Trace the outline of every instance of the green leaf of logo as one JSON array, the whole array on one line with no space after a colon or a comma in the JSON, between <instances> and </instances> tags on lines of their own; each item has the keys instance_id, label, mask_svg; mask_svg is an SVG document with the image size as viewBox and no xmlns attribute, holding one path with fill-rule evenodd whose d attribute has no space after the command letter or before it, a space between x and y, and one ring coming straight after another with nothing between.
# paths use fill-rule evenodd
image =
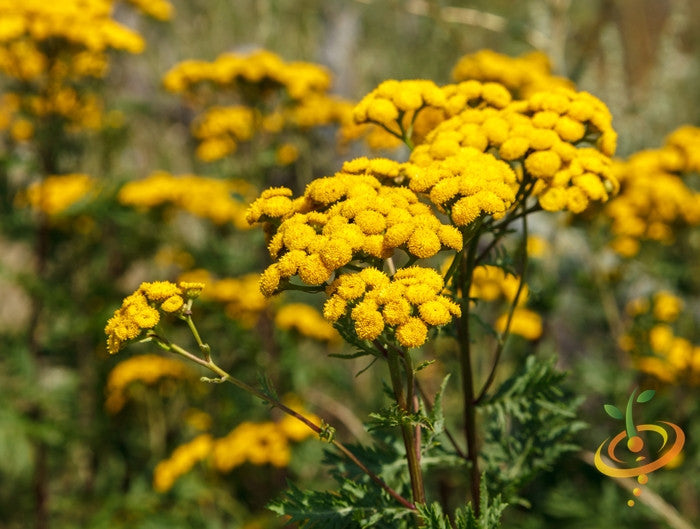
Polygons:
<instances>
[{"instance_id":1,"label":"green leaf of logo","mask_svg":"<svg viewBox=\"0 0 700 529\"><path fill-rule=\"evenodd\" d=\"M636 399L638 403L642 403L647 402L651 400L655 394L655 390L646 390L640 394Z\"/></svg>"},{"instance_id":2,"label":"green leaf of logo","mask_svg":"<svg viewBox=\"0 0 700 529\"><path fill-rule=\"evenodd\" d=\"M605 403L604 408L607 414L613 418L618 419L622 419L623 415L621 411L615 406L610 404L606 404Z\"/></svg>"}]
</instances>

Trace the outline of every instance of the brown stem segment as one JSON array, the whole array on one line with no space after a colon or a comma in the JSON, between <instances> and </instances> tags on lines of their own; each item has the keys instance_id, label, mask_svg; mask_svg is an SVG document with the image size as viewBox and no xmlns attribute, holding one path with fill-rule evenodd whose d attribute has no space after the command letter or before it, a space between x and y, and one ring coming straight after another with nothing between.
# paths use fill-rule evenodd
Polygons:
<instances>
[{"instance_id":1,"label":"brown stem segment","mask_svg":"<svg viewBox=\"0 0 700 529\"><path fill-rule=\"evenodd\" d=\"M411 482L413 501L416 503L425 503L425 495L422 475L422 471L420 467L418 447L416 445L416 439L415 432L410 424L402 423L401 430L405 447ZM404 393L403 388L403 383L400 371L399 353L393 348L385 349L392 385L397 403L401 410L405 413L410 413L411 409ZM409 378L413 384L412 371ZM412 401L410 405L412 408Z\"/></svg>"}]
</instances>

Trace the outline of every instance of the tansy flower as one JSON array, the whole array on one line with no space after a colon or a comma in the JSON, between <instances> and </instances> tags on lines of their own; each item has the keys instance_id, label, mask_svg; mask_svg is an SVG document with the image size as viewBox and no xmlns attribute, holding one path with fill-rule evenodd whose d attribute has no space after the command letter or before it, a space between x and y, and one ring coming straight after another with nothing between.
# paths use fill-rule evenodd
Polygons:
<instances>
[{"instance_id":1,"label":"tansy flower","mask_svg":"<svg viewBox=\"0 0 700 529\"><path fill-rule=\"evenodd\" d=\"M528 340L537 340L542 334L542 321L540 316L536 313L527 309L522 308L518 308L514 311L510 326L510 333L519 335ZM508 314L503 314L496 322L494 326L497 331L502 333L505 332L505 328L508 317Z\"/></svg>"},{"instance_id":2,"label":"tansy flower","mask_svg":"<svg viewBox=\"0 0 700 529\"><path fill-rule=\"evenodd\" d=\"M297 201L292 201L286 188L268 189L250 206L247 216L250 222L268 222L270 240L268 248L274 262L261 277L261 287L267 296L275 293L283 281L297 275L306 285L321 285L329 280L333 273L357 260L372 258L387 259L398 249L418 258L430 258L446 247L459 251L462 246L462 235L456 228L442 223L426 204L420 202L416 194L407 188L383 184L373 174L376 169L384 179L405 178L407 168L382 161L361 160L344 166L357 173L338 172L334 176L317 179L308 185L303 196ZM276 219L270 213L272 200L286 205L279 210L290 210ZM493 210L503 210L504 206L494 205Z\"/></svg>"},{"instance_id":3,"label":"tansy flower","mask_svg":"<svg viewBox=\"0 0 700 529\"><path fill-rule=\"evenodd\" d=\"M625 161L619 162L613 166L614 174L622 181L619 195L606 206L605 213L610 219L613 238L611 245L616 252L625 257L634 256L639 250L641 241L652 240L667 244L672 243L681 226L695 226L700 224L700 193L694 190L686 181L689 175L698 170L697 152L700 148L700 127L683 127L667 137L666 144L661 148L638 152Z\"/></svg>"},{"instance_id":4,"label":"tansy flower","mask_svg":"<svg viewBox=\"0 0 700 529\"><path fill-rule=\"evenodd\" d=\"M147 354L134 356L120 362L111 370L107 378L106 389L107 394L105 404L105 408L111 413L118 413L126 403L129 397L128 388L133 382L140 382L147 385L154 385L163 379L170 378L184 379L190 376L191 372L188 366L179 360L156 355Z\"/></svg>"},{"instance_id":5,"label":"tansy flower","mask_svg":"<svg viewBox=\"0 0 700 529\"><path fill-rule=\"evenodd\" d=\"M223 180L187 174L177 176L163 171L156 171L144 179L128 182L119 191L118 200L121 204L137 208L152 208L165 204L170 204L199 217L208 219L217 224L233 223L239 229L249 228L245 218L246 208L243 201L253 198L253 187L243 180ZM235 198L237 196L243 197L243 200Z\"/></svg>"},{"instance_id":6,"label":"tansy flower","mask_svg":"<svg viewBox=\"0 0 700 529\"><path fill-rule=\"evenodd\" d=\"M515 95L522 97L526 97L539 91L551 89L556 86L573 88L573 83L567 79L551 75L551 65L546 55L539 51L528 53L516 58L497 53L491 50L481 50L478 52L463 56L457 63L452 72L452 77L457 81L462 81L470 79L482 81L496 81L504 85Z\"/></svg>"},{"instance_id":7,"label":"tansy flower","mask_svg":"<svg viewBox=\"0 0 700 529\"><path fill-rule=\"evenodd\" d=\"M157 325L160 319L159 309L165 312L175 312L182 307L186 298L190 299L199 295L204 285L194 283L176 284L164 281L149 283L142 283L136 292L124 299L122 305L108 321L105 330L107 337L107 349L110 354L117 353L123 346L126 341L136 338L144 330L151 329Z\"/></svg>"},{"instance_id":8,"label":"tansy flower","mask_svg":"<svg viewBox=\"0 0 700 529\"><path fill-rule=\"evenodd\" d=\"M351 322L358 338L362 340L373 340L379 337L387 327L394 329L396 338L401 345L408 348L417 347L425 342L429 328L445 325L461 313L459 306L441 294L444 284L441 276L432 269L417 267L399 269L391 279L377 269L367 268L356 274L341 274L328 288L326 293L329 297L324 307L324 316L331 321L336 322L344 318Z\"/></svg>"}]
</instances>

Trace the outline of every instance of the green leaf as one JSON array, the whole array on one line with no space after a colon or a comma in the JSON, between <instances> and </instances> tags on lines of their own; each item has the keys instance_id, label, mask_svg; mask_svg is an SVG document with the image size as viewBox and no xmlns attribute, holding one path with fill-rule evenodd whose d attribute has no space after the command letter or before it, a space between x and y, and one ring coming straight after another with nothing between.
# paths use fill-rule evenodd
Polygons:
<instances>
[{"instance_id":1,"label":"green leaf","mask_svg":"<svg viewBox=\"0 0 700 529\"><path fill-rule=\"evenodd\" d=\"M448 518L443 512L442 508L438 502L434 502L430 505L424 504L417 504L416 506L423 523L421 527L425 529L454 529Z\"/></svg>"},{"instance_id":2,"label":"green leaf","mask_svg":"<svg viewBox=\"0 0 700 529\"><path fill-rule=\"evenodd\" d=\"M279 515L290 517L285 523L298 523L300 528L309 529L358 529L371 528L390 529L402 527L401 519L410 517L410 509L396 507L395 503L389 503L384 494L373 484L360 483L344 479L339 491L303 491L291 483L282 498L269 504L268 508Z\"/></svg>"},{"instance_id":3,"label":"green leaf","mask_svg":"<svg viewBox=\"0 0 700 529\"><path fill-rule=\"evenodd\" d=\"M615 406L611 404L605 404L604 409L607 414L613 418L618 419L623 419L623 413Z\"/></svg>"},{"instance_id":4,"label":"green leaf","mask_svg":"<svg viewBox=\"0 0 700 529\"><path fill-rule=\"evenodd\" d=\"M566 375L555 368L555 358L543 360L530 355L522 366L516 368L512 376L503 383L489 399L476 409L482 414L485 428L483 450L485 481L491 494L501 493L504 501L511 503L523 503L518 495L519 490L541 472L552 469L562 455L578 449L574 443L578 431L585 427L584 423L578 420L576 410L582 399L566 393L560 386Z\"/></svg>"},{"instance_id":5,"label":"green leaf","mask_svg":"<svg viewBox=\"0 0 700 529\"><path fill-rule=\"evenodd\" d=\"M639 403L643 403L647 402L651 400L655 394L655 390L645 390L637 397L636 401Z\"/></svg>"}]
</instances>

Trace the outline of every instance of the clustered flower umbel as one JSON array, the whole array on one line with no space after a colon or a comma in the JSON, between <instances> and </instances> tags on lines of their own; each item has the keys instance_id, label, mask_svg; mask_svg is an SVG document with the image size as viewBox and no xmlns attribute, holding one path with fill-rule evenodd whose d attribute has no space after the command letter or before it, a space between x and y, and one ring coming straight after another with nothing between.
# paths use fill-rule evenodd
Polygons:
<instances>
[{"instance_id":1,"label":"clustered flower umbel","mask_svg":"<svg viewBox=\"0 0 700 529\"><path fill-rule=\"evenodd\" d=\"M470 147L510 163L523 179L525 173L537 182L532 193L537 195L543 209L553 211L566 209L575 213L583 211L591 201L605 201L618 190L619 184L612 171L610 157L614 154L617 136L611 125L611 115L604 103L586 92L578 92L555 84L547 91L536 93L524 100L514 100L506 87L498 83L471 80L439 87L428 81L386 81L360 101L353 114L357 124L373 123L399 137L410 130L412 141L416 144L409 161L420 167L427 167L453 156L459 156L464 148Z\"/></svg>"},{"instance_id":2,"label":"clustered flower umbel","mask_svg":"<svg viewBox=\"0 0 700 529\"><path fill-rule=\"evenodd\" d=\"M175 313L183 307L186 299L196 298L201 292L204 285L200 283L182 283L176 284L166 281L160 281L149 283L142 283L135 292L123 300L122 305L108 321L104 331L107 335L107 349L110 354L117 353L123 346L126 341L134 339L140 335L142 331L154 328L160 320L160 311L167 313Z\"/></svg>"},{"instance_id":3,"label":"clustered flower umbel","mask_svg":"<svg viewBox=\"0 0 700 529\"><path fill-rule=\"evenodd\" d=\"M653 240L668 244L674 241L674 234L680 226L695 226L700 224L700 193L687 184L687 176L700 170L700 127L685 126L678 129L668 136L663 147L656 149L649 149L636 153L627 160L618 162L614 167L615 174L619 177L621 184L620 194L606 206L605 211L612 221L611 230L615 237L611 244L616 252L626 257L630 257L638 253L642 240Z\"/></svg>"},{"instance_id":4,"label":"clustered flower umbel","mask_svg":"<svg viewBox=\"0 0 700 529\"><path fill-rule=\"evenodd\" d=\"M452 77L457 82L469 80L488 81L501 83L515 96L526 98L537 92L549 90L555 87L574 88L574 84L568 79L552 75L550 62L547 56L539 51L530 52L517 57L512 57L498 53L488 49L484 49L474 53L463 56L453 68Z\"/></svg>"},{"instance_id":5,"label":"clustered flower umbel","mask_svg":"<svg viewBox=\"0 0 700 529\"><path fill-rule=\"evenodd\" d=\"M611 125L611 115L603 103L586 92L576 92L562 88L551 92L541 92L524 101L515 101L501 110L489 107L468 109L437 126L426 138L425 142L414 149L409 160L414 164L423 167L459 154L467 146L497 157L517 168L522 180L524 172L536 181L533 193L537 195L542 208L549 211L567 210L578 213L586 209L590 201L605 201L618 190L619 184L612 172L610 156L614 154L617 136Z\"/></svg>"},{"instance_id":6,"label":"clustered flower umbel","mask_svg":"<svg viewBox=\"0 0 700 529\"><path fill-rule=\"evenodd\" d=\"M304 62L287 62L274 53L264 50L258 50L248 54L232 53L221 54L214 61L189 60L183 61L167 72L163 79L164 86L169 91L180 94L197 106L201 106L208 97L202 97L201 87L213 84L219 88L227 88L234 104L228 105L218 104L210 107L193 121L192 133L200 142L195 154L204 161L218 160L234 152L240 142L247 141L259 133L278 134L286 127L306 129L312 127L348 121L352 108L351 103L328 93L331 82L331 74L322 66Z\"/></svg>"},{"instance_id":7,"label":"clustered flower umbel","mask_svg":"<svg viewBox=\"0 0 700 529\"><path fill-rule=\"evenodd\" d=\"M324 316L331 321L335 322L344 317L352 319L357 337L363 340L374 340L387 330L394 334L400 344L407 348L418 347L426 341L429 326L440 326L449 323L453 317L461 315L460 306L442 294L444 286L443 279L435 270L417 266L399 269L391 278L376 268L366 268L358 273L340 275L326 290L328 297L324 307Z\"/></svg>"},{"instance_id":8,"label":"clustered flower umbel","mask_svg":"<svg viewBox=\"0 0 700 529\"><path fill-rule=\"evenodd\" d=\"M355 125L370 125L415 144L408 162L361 158L347 162L335 176L317 179L308 185L303 196L295 199L288 188L267 189L246 213L249 223L263 223L269 239L269 252L274 261L261 276L261 290L267 297L285 288L294 275L307 285L329 285L324 316L334 322L349 318L359 339L374 340L386 332L405 347L417 347L425 341L429 326L443 325L459 313L459 306L441 295L442 279L433 269L414 267L399 269L391 278L374 267L401 249L413 260L433 257L442 249L462 250L462 229L486 214L501 219L513 205L519 190L537 197L543 210L581 212L593 201L606 201L619 185L610 168L616 140L608 109L596 97L557 86L523 100L514 100L508 88L498 83L471 80L441 88L429 81L386 81L363 99L354 110ZM430 300L401 299L400 288L388 285L404 285L407 278L420 284L439 283ZM349 285L368 285L362 274L371 277L368 292L358 290L348 297ZM440 213L448 215L451 225L443 224L423 198L428 199ZM439 317L427 312L426 301L433 310L440 306Z\"/></svg>"},{"instance_id":9,"label":"clustered flower umbel","mask_svg":"<svg viewBox=\"0 0 700 529\"><path fill-rule=\"evenodd\" d=\"M322 285L330 279L333 273L356 259L388 259L399 247L415 258L430 258L446 247L458 251L462 249L462 236L457 228L443 223L433 214L429 206L419 201L415 193L408 188L383 185L372 173L372 166L368 163L363 174L340 172L333 176L314 180L307 188L301 199L291 200L291 190L284 188L267 189L251 206L248 212L248 220L252 223L276 220L276 225L269 244L270 255L276 261L262 274L261 289L266 296L272 295L278 290L281 281L296 275L307 285ZM388 163L380 177L392 174ZM349 166L354 171L358 171L359 164ZM400 164L394 163L397 174Z\"/></svg>"},{"instance_id":10,"label":"clustered flower umbel","mask_svg":"<svg viewBox=\"0 0 700 529\"><path fill-rule=\"evenodd\" d=\"M251 199L255 192L253 187L249 182L242 180L224 180L191 174L173 175L164 171L155 171L145 178L128 182L120 189L117 198L121 204L137 208L153 208L167 204L180 208L198 217L206 218L219 225L231 222L237 229L247 229L249 226L245 219L246 205L244 201ZM236 195L244 196L243 200L235 199Z\"/></svg>"}]
</instances>

